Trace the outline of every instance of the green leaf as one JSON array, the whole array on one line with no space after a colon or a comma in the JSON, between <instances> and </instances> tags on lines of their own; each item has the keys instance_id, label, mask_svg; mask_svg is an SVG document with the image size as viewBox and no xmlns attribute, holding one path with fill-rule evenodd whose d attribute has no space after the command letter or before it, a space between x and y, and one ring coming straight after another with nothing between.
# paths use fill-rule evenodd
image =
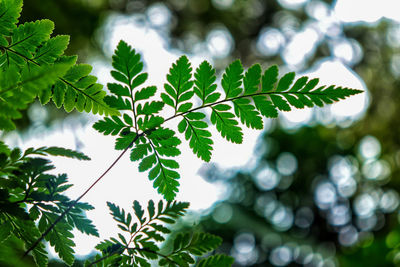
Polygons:
<instances>
[{"instance_id":1,"label":"green leaf","mask_svg":"<svg viewBox=\"0 0 400 267\"><path fill-rule=\"evenodd\" d=\"M16 28L16 25L22 9L22 0L4 0L0 2L0 35L10 36L11 32ZM0 38L4 38L5 37L0 37Z\"/></svg>"},{"instance_id":2,"label":"green leaf","mask_svg":"<svg viewBox=\"0 0 400 267\"><path fill-rule=\"evenodd\" d=\"M195 84L194 91L197 96L202 100L203 105L210 103L214 103L219 98L220 94L218 93L212 93L216 90L217 86L215 83L216 79L215 70L207 61L203 61L196 70L194 77L195 77L194 84Z\"/></svg>"},{"instance_id":3,"label":"green leaf","mask_svg":"<svg viewBox=\"0 0 400 267\"><path fill-rule=\"evenodd\" d=\"M136 217L137 217L141 224L143 224L145 222L146 218L143 217L144 213L144 211L141 206L139 202L135 200L133 204L133 208L135 212Z\"/></svg>"},{"instance_id":4,"label":"green leaf","mask_svg":"<svg viewBox=\"0 0 400 267\"><path fill-rule=\"evenodd\" d=\"M157 160L155 154L153 154L151 155L146 157L142 159L142 160L139 165L139 171L141 172L145 171L149 169L155 164L157 163Z\"/></svg>"},{"instance_id":5,"label":"green leaf","mask_svg":"<svg viewBox=\"0 0 400 267\"><path fill-rule=\"evenodd\" d=\"M257 96L253 97L253 98L255 105L255 106L260 113L264 116L268 118L274 118L278 117L278 113L276 109L273 104L269 101L267 100L265 96Z\"/></svg>"},{"instance_id":6,"label":"green leaf","mask_svg":"<svg viewBox=\"0 0 400 267\"><path fill-rule=\"evenodd\" d=\"M131 95L129 88L120 84L114 83L108 83L107 86L109 91L114 94L118 96L126 96L130 97Z\"/></svg>"},{"instance_id":7,"label":"green leaf","mask_svg":"<svg viewBox=\"0 0 400 267\"><path fill-rule=\"evenodd\" d=\"M41 65L53 64L58 58L64 54L64 52L68 46L69 42L69 36L65 35L58 35L58 36L51 38L43 43L41 45L39 48L34 54L33 60L37 63Z\"/></svg>"},{"instance_id":8,"label":"green leaf","mask_svg":"<svg viewBox=\"0 0 400 267\"><path fill-rule=\"evenodd\" d=\"M117 80L128 85L131 90L132 90L141 84L144 83L147 78L147 73L138 74L143 70L143 65L140 55L130 46L125 42L121 40L118 45L116 49L112 58L112 65L116 71L112 71L113 77Z\"/></svg>"},{"instance_id":9,"label":"green leaf","mask_svg":"<svg viewBox=\"0 0 400 267\"><path fill-rule=\"evenodd\" d=\"M300 90L300 89L304 87L304 86L307 82L308 81L308 77L304 76L300 78L299 78L295 83L290 90L290 92L296 92Z\"/></svg>"},{"instance_id":10,"label":"green leaf","mask_svg":"<svg viewBox=\"0 0 400 267\"><path fill-rule=\"evenodd\" d=\"M279 110L284 111L290 111L291 109L287 102L280 96L278 95L270 95L270 97L273 103Z\"/></svg>"},{"instance_id":11,"label":"green leaf","mask_svg":"<svg viewBox=\"0 0 400 267\"><path fill-rule=\"evenodd\" d=\"M11 130L15 128L13 121L21 116L19 110L27 108L27 104L32 102L35 99L36 95L51 84L55 82L59 75L63 75L69 67L69 65L61 64L56 64L50 67L36 67L29 70L24 68L20 76L17 68L9 67L6 71L0 72L0 120L4 122L0 125L0 129Z\"/></svg>"},{"instance_id":12,"label":"green leaf","mask_svg":"<svg viewBox=\"0 0 400 267\"><path fill-rule=\"evenodd\" d=\"M149 151L151 151L151 147L149 143L144 143L146 144L139 144L137 145L132 149L130 157L131 161L135 161L139 160L148 155Z\"/></svg>"},{"instance_id":13,"label":"green leaf","mask_svg":"<svg viewBox=\"0 0 400 267\"><path fill-rule=\"evenodd\" d=\"M197 233L193 234L189 247L186 248L188 252L192 254L197 256L201 256L218 248L222 242L221 238L217 236L212 234L199 232L200 233Z\"/></svg>"},{"instance_id":14,"label":"green leaf","mask_svg":"<svg viewBox=\"0 0 400 267\"><path fill-rule=\"evenodd\" d=\"M208 125L204 122L200 120L205 116L203 113L190 113L184 117L178 126L178 130L182 133L185 132L185 139L189 140L189 146L197 156L207 162L209 162L211 158L211 154L213 141L212 140L210 131L204 130ZM198 116L197 114L202 114Z\"/></svg>"},{"instance_id":15,"label":"green leaf","mask_svg":"<svg viewBox=\"0 0 400 267\"><path fill-rule=\"evenodd\" d=\"M242 98L233 101L234 107L234 109L236 116L240 118L241 122L247 126L248 127L255 129L263 129L263 122L258 112L252 104L251 105L250 99Z\"/></svg>"},{"instance_id":16,"label":"green leaf","mask_svg":"<svg viewBox=\"0 0 400 267\"><path fill-rule=\"evenodd\" d=\"M268 92L272 91L274 87L278 77L278 68L275 64L267 69L262 77L262 92Z\"/></svg>"},{"instance_id":17,"label":"green leaf","mask_svg":"<svg viewBox=\"0 0 400 267\"><path fill-rule=\"evenodd\" d=\"M70 213L68 217L72 220L75 227L81 232L88 235L92 235L98 237L99 237L99 235L98 231L94 225L93 225L92 221L87 218L86 217L85 215L77 214Z\"/></svg>"},{"instance_id":18,"label":"green leaf","mask_svg":"<svg viewBox=\"0 0 400 267\"><path fill-rule=\"evenodd\" d=\"M164 106L164 102L158 101L154 101L150 102L145 102L143 106L141 105L143 104L138 104L136 111L137 115L152 115L156 114L161 111Z\"/></svg>"},{"instance_id":19,"label":"green leaf","mask_svg":"<svg viewBox=\"0 0 400 267\"><path fill-rule=\"evenodd\" d=\"M74 158L80 160L90 160L90 158L81 152L75 151L73 150L60 147L43 147L36 149L29 153L30 154L49 155L58 156L62 156L70 158Z\"/></svg>"},{"instance_id":20,"label":"green leaf","mask_svg":"<svg viewBox=\"0 0 400 267\"><path fill-rule=\"evenodd\" d=\"M238 125L238 122L233 118L235 117L232 113L225 111L218 111L226 108L221 105L216 106L212 108L211 121L212 124L216 125L216 129L221 133L221 136L234 143L242 143L243 141L243 135L241 129Z\"/></svg>"},{"instance_id":21,"label":"green leaf","mask_svg":"<svg viewBox=\"0 0 400 267\"><path fill-rule=\"evenodd\" d=\"M135 93L134 100L136 101L148 99L153 96L155 95L157 88L154 86L148 86L150 87L146 87Z\"/></svg>"},{"instance_id":22,"label":"green leaf","mask_svg":"<svg viewBox=\"0 0 400 267\"><path fill-rule=\"evenodd\" d=\"M248 69L244 76L243 80L244 90L244 94L247 95L256 93L258 91L261 77L261 66L258 64L254 65Z\"/></svg>"},{"instance_id":23,"label":"green leaf","mask_svg":"<svg viewBox=\"0 0 400 267\"><path fill-rule=\"evenodd\" d=\"M111 118L107 117L104 118L104 120L100 120L96 122L92 127L101 133L105 135L118 135L124 127L128 127L129 129L129 125L125 124L118 116L112 116Z\"/></svg>"},{"instance_id":24,"label":"green leaf","mask_svg":"<svg viewBox=\"0 0 400 267\"><path fill-rule=\"evenodd\" d=\"M286 74L279 80L276 91L280 92L282 91L286 91L289 87L293 81L294 77L295 77L295 73L294 72L290 72Z\"/></svg>"},{"instance_id":25,"label":"green leaf","mask_svg":"<svg viewBox=\"0 0 400 267\"><path fill-rule=\"evenodd\" d=\"M216 254L218 255L213 255L201 260L197 266L200 267L216 267L214 266L223 267L231 267L234 262L234 258L226 255L220 254Z\"/></svg>"},{"instance_id":26,"label":"green leaf","mask_svg":"<svg viewBox=\"0 0 400 267\"><path fill-rule=\"evenodd\" d=\"M122 133L125 131L121 131L121 136L117 138L115 145L115 149L118 150L123 150L127 148L128 148L128 146L132 145L132 143L135 139L137 135L135 135L137 134L132 132Z\"/></svg>"},{"instance_id":27,"label":"green leaf","mask_svg":"<svg viewBox=\"0 0 400 267\"><path fill-rule=\"evenodd\" d=\"M165 83L164 86L166 93L162 93L162 97L166 104L174 107L176 112L179 110L180 106L184 102L189 100L193 96L193 92L189 90L191 90L193 85L193 81L191 81L192 75L191 73L192 69L190 64L186 56L182 56L173 64L169 71L169 74L167 74L167 79L168 83Z\"/></svg>"},{"instance_id":28,"label":"green leaf","mask_svg":"<svg viewBox=\"0 0 400 267\"><path fill-rule=\"evenodd\" d=\"M238 60L237 60L233 62L225 69L225 72L222 77L221 83L222 87L224 90L227 98L237 97L241 92L242 94L242 90L240 87L242 83L243 73L243 67L240 61Z\"/></svg>"},{"instance_id":29,"label":"green leaf","mask_svg":"<svg viewBox=\"0 0 400 267\"><path fill-rule=\"evenodd\" d=\"M33 22L27 22L19 26L13 30L11 37L11 42L6 48L4 53L0 57L0 63L7 63L2 66L10 66L15 65L24 66L26 63L24 58L31 60L34 58L34 53L41 43L48 40L54 28L54 24L52 21L44 19L46 20L40 20Z\"/></svg>"}]
</instances>

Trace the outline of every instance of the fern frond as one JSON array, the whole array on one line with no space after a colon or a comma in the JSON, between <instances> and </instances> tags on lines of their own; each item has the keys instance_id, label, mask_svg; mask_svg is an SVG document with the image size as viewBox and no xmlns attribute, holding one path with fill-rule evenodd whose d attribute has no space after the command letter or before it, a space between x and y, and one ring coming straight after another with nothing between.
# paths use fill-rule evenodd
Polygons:
<instances>
[{"instance_id":1,"label":"fern frond","mask_svg":"<svg viewBox=\"0 0 400 267\"><path fill-rule=\"evenodd\" d=\"M11 37L11 41L8 45L3 47L5 51L0 57L0 66L6 67L14 65L24 65L28 61L33 60L34 54L40 44L48 40L54 28L54 23L51 21L46 19L44 20L39 20L35 22L27 22L19 26L13 30Z\"/></svg>"},{"instance_id":2,"label":"fern frond","mask_svg":"<svg viewBox=\"0 0 400 267\"><path fill-rule=\"evenodd\" d=\"M178 131L183 134L193 152L204 161L210 161L213 142L204 110L207 108L211 109L210 120L222 137L234 143L242 143L243 139L242 124L253 129L263 129L263 117L276 118L279 111L288 111L295 108L322 106L361 92L360 90L331 86L327 87L323 86L316 88L319 79L298 78L295 82L295 73L291 72L284 75L279 79L278 66L272 66L263 73L260 64L255 64L245 71L240 61L236 60L227 67L222 76L221 85L224 98L217 89L215 70L207 61L203 61L196 69L192 81L192 68L187 56L180 57L170 68L161 98L163 102L150 100L156 93L156 87L152 86L137 89L132 86L138 84L135 80L144 81L148 74L140 74L143 65L140 61L140 56L122 40L116 50L113 60L113 77L121 83L110 83L108 86L113 95L108 97L106 102L113 107L125 113L120 117L106 118L95 123L94 128L105 134L118 135L116 149L127 149L132 146L131 161L139 161L139 171L149 171L149 179L154 181L153 186L168 200L172 200L178 190L179 173L174 170L180 165L170 157L176 157L180 152L177 147L180 142L173 131L163 127L163 123L179 117ZM165 104L173 108L175 114L167 119L160 116ZM201 106L194 106L193 94L200 98Z\"/></svg>"},{"instance_id":3,"label":"fern frond","mask_svg":"<svg viewBox=\"0 0 400 267\"><path fill-rule=\"evenodd\" d=\"M149 260L159 259L159 257L167 257L160 253L157 243L165 240L164 234L172 232L165 225L159 223L173 224L177 219L185 214L189 204L184 202L167 202L165 205L162 200L158 204L156 209L153 201L150 200L147 207L147 214L138 201L133 201L133 207L134 215L126 212L115 204L108 202L107 203L113 217L117 222L120 229L129 235L129 239L119 233L118 238L113 238L101 242L95 248L101 251L103 256L98 258L89 265L103 266L101 265L116 261L120 265L126 264L132 266L150 266ZM134 220L134 216L138 219Z\"/></svg>"},{"instance_id":4,"label":"fern frond","mask_svg":"<svg viewBox=\"0 0 400 267\"><path fill-rule=\"evenodd\" d=\"M16 28L16 25L18 21L18 19L22 10L22 0L4 0L0 2L0 44L2 45L6 45L7 41L2 35L6 36L10 36L12 31Z\"/></svg>"},{"instance_id":5,"label":"fern frond","mask_svg":"<svg viewBox=\"0 0 400 267\"><path fill-rule=\"evenodd\" d=\"M25 151L24 156L31 155L31 154L42 155L62 156L70 158L74 158L80 160L90 160L90 158L81 152L75 151L73 150L60 147L41 147L36 149L32 148L29 148Z\"/></svg>"},{"instance_id":6,"label":"fern frond","mask_svg":"<svg viewBox=\"0 0 400 267\"><path fill-rule=\"evenodd\" d=\"M7 217L6 221L11 221L13 225L9 235L19 238L27 247L32 247L32 254L39 266L45 266L48 260L43 242L35 243L41 235L57 220L62 213L70 207L72 201L65 195L65 191L71 187L65 174L53 175L48 172L55 168L47 158L32 158L31 155L58 155L83 159L89 159L81 153L57 147L44 147L37 149L29 148L23 153L17 148L11 150L5 145L0 143L1 158L0 171L1 176L0 183L1 188L8 188L7 194L2 197L2 204L0 208L0 224L4 223L3 216ZM87 203L77 202L66 216L59 221L44 237L67 264L71 265L74 260L73 249L74 245L72 232L74 228L86 234L98 236L98 232L92 222L86 218L84 212L94 208ZM29 210L25 208L29 203ZM24 225L19 226L22 221Z\"/></svg>"},{"instance_id":7,"label":"fern frond","mask_svg":"<svg viewBox=\"0 0 400 267\"><path fill-rule=\"evenodd\" d=\"M30 71L38 67L43 67L50 68L59 64L65 64L71 66L67 73L63 73L55 80L45 88L41 88L35 92L42 104L46 104L52 98L57 107L64 106L65 110L69 112L76 108L80 112L84 111L108 115L118 115L118 112L103 102L105 94L100 84L96 83L96 78L89 75L91 67L87 65L74 65L76 61L76 57L69 57L63 56L64 52L68 45L69 41L69 37L65 35L56 36L51 38L50 36L54 28L54 23L49 20L40 20L33 22L28 22L16 26L21 9L22 1L6 1L0 2L0 70L6 72L10 68L14 71L18 72ZM12 129L14 125L10 121L0 117L0 121L5 129Z\"/></svg>"},{"instance_id":8,"label":"fern frond","mask_svg":"<svg viewBox=\"0 0 400 267\"><path fill-rule=\"evenodd\" d=\"M29 70L24 69L20 75L19 72L15 67L8 68L7 70L0 72L0 123L0 130L11 130L16 128L12 120L19 118L21 115L19 111L26 108L28 103L31 103L39 92L55 82L59 76L64 74L70 66L65 64L56 64L50 67L47 66L43 67L36 67Z\"/></svg>"}]
</instances>

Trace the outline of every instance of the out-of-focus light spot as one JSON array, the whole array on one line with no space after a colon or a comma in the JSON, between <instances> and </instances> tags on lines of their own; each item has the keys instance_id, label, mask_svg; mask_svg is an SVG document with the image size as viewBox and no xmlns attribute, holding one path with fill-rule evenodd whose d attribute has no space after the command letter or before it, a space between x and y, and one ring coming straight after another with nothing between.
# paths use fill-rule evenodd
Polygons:
<instances>
[{"instance_id":1,"label":"out-of-focus light spot","mask_svg":"<svg viewBox=\"0 0 400 267\"><path fill-rule=\"evenodd\" d=\"M336 190L334 186L331 182L324 181L320 183L319 183L317 187L316 188L314 197L315 201L319 208L324 209L326 209L332 206L335 202L337 198Z\"/></svg>"},{"instance_id":2,"label":"out-of-focus light spot","mask_svg":"<svg viewBox=\"0 0 400 267\"><path fill-rule=\"evenodd\" d=\"M386 38L388 45L394 48L399 48L400 46L400 23L397 23L389 28L387 32Z\"/></svg>"},{"instance_id":3,"label":"out-of-focus light spot","mask_svg":"<svg viewBox=\"0 0 400 267\"><path fill-rule=\"evenodd\" d=\"M279 4L285 8L290 9L297 9L301 7L307 2L310 0L278 0Z\"/></svg>"},{"instance_id":4,"label":"out-of-focus light spot","mask_svg":"<svg viewBox=\"0 0 400 267\"><path fill-rule=\"evenodd\" d=\"M152 5L147 9L147 15L148 19L152 26L158 27L162 27L167 25L170 23L171 19L171 12L168 7L161 3L157 3Z\"/></svg>"},{"instance_id":5,"label":"out-of-focus light spot","mask_svg":"<svg viewBox=\"0 0 400 267\"><path fill-rule=\"evenodd\" d=\"M235 257L235 261L243 265L251 265L255 263L257 261L258 257L258 249L256 249L255 244L255 239L253 234L249 233L240 233L240 234L236 236L233 243L234 243L231 254Z\"/></svg>"},{"instance_id":6,"label":"out-of-focus light spot","mask_svg":"<svg viewBox=\"0 0 400 267\"><path fill-rule=\"evenodd\" d=\"M280 204L275 210L270 219L271 222L277 230L282 231L288 230L288 229L292 227L294 218L292 210Z\"/></svg>"},{"instance_id":7,"label":"out-of-focus light spot","mask_svg":"<svg viewBox=\"0 0 400 267\"><path fill-rule=\"evenodd\" d=\"M229 55L231 52L233 48L233 39L231 35L227 29L222 27L217 27L209 32L206 38L207 45L209 52L210 50L211 55L217 58L223 58Z\"/></svg>"},{"instance_id":8,"label":"out-of-focus light spot","mask_svg":"<svg viewBox=\"0 0 400 267\"><path fill-rule=\"evenodd\" d=\"M373 229L376 226L377 222L377 216L374 214L370 215L372 216L364 217L358 217L356 221L358 228L363 231L369 231Z\"/></svg>"},{"instance_id":9,"label":"out-of-focus light spot","mask_svg":"<svg viewBox=\"0 0 400 267\"><path fill-rule=\"evenodd\" d=\"M382 210L385 212L389 213L394 211L399 205L399 195L395 190L391 189L390 189L384 193L381 198L379 204Z\"/></svg>"},{"instance_id":10,"label":"out-of-focus light spot","mask_svg":"<svg viewBox=\"0 0 400 267\"><path fill-rule=\"evenodd\" d=\"M253 234L249 233L242 233L235 237L234 242L234 248L240 253L247 253L251 251L255 248L255 239Z\"/></svg>"},{"instance_id":11,"label":"out-of-focus light spot","mask_svg":"<svg viewBox=\"0 0 400 267\"><path fill-rule=\"evenodd\" d=\"M398 7L398 0L386 0L382 1L366 0L337 0L335 4L334 10L336 14L337 18L346 23L363 22L373 23L384 17L400 21L400 18L397 11Z\"/></svg>"},{"instance_id":12,"label":"out-of-focus light spot","mask_svg":"<svg viewBox=\"0 0 400 267\"><path fill-rule=\"evenodd\" d=\"M271 211L267 212L265 210L267 206L271 203L275 203L276 201L276 197L274 193L273 192L269 192L258 196L255 202L254 209L255 207L256 212L260 214L262 216L270 216L275 208L275 206L271 208Z\"/></svg>"},{"instance_id":13,"label":"out-of-focus light spot","mask_svg":"<svg viewBox=\"0 0 400 267\"><path fill-rule=\"evenodd\" d=\"M297 169L297 160L295 156L291 153L287 152L284 152L280 154L277 159L277 168L280 174L281 173L283 175L290 175L294 173Z\"/></svg>"},{"instance_id":14,"label":"out-of-focus light spot","mask_svg":"<svg viewBox=\"0 0 400 267\"><path fill-rule=\"evenodd\" d=\"M282 113L281 116L281 121L280 119L281 124L284 129L296 129L306 124L311 120L312 116L312 109L306 108L304 109L300 109L294 110L287 112Z\"/></svg>"},{"instance_id":15,"label":"out-of-focus light spot","mask_svg":"<svg viewBox=\"0 0 400 267\"><path fill-rule=\"evenodd\" d=\"M364 159L369 159L378 158L381 152L381 146L379 140L373 136L369 135L363 138L360 143L359 148L359 152Z\"/></svg>"},{"instance_id":16,"label":"out-of-focus light spot","mask_svg":"<svg viewBox=\"0 0 400 267\"><path fill-rule=\"evenodd\" d=\"M366 178L372 180L385 180L390 175L391 171L390 166L388 162L384 160L368 160L363 164L362 168L362 172L365 177Z\"/></svg>"},{"instance_id":17,"label":"out-of-focus light spot","mask_svg":"<svg viewBox=\"0 0 400 267\"><path fill-rule=\"evenodd\" d=\"M328 220L331 225L337 226L341 226L347 224L350 220L351 218L349 208L344 204L340 204L332 207L328 215Z\"/></svg>"},{"instance_id":18,"label":"out-of-focus light spot","mask_svg":"<svg viewBox=\"0 0 400 267\"><path fill-rule=\"evenodd\" d=\"M353 196L357 189L357 184L356 180L352 177L347 177L349 178L339 180L339 181L337 184L337 190L340 196L347 198Z\"/></svg>"},{"instance_id":19,"label":"out-of-focus light spot","mask_svg":"<svg viewBox=\"0 0 400 267\"><path fill-rule=\"evenodd\" d=\"M330 179L336 183L339 183L341 179L346 179L350 177L356 172L356 168L355 167L349 159L344 157L339 156L335 156L331 158L329 163L330 167L329 168Z\"/></svg>"},{"instance_id":20,"label":"out-of-focus light spot","mask_svg":"<svg viewBox=\"0 0 400 267\"><path fill-rule=\"evenodd\" d=\"M376 208L377 204L375 200L371 195L367 194L361 194L356 197L353 203L353 208L356 214L360 217L367 217L371 216L374 212Z\"/></svg>"},{"instance_id":21,"label":"out-of-focus light spot","mask_svg":"<svg viewBox=\"0 0 400 267\"><path fill-rule=\"evenodd\" d=\"M261 53L266 56L271 56L276 55L284 44L285 43L285 39L283 35L278 29L272 28L263 28L260 33L256 43L256 47L260 53Z\"/></svg>"},{"instance_id":22,"label":"out-of-focus light spot","mask_svg":"<svg viewBox=\"0 0 400 267\"><path fill-rule=\"evenodd\" d=\"M217 9L224 10L231 8L234 3L234 0L212 0L212 2L213 6L217 8Z\"/></svg>"},{"instance_id":23,"label":"out-of-focus light spot","mask_svg":"<svg viewBox=\"0 0 400 267\"><path fill-rule=\"evenodd\" d=\"M212 218L218 223L223 224L228 222L232 218L233 212L232 207L228 204L221 204L215 208L213 214L212 213Z\"/></svg>"},{"instance_id":24,"label":"out-of-focus light spot","mask_svg":"<svg viewBox=\"0 0 400 267\"><path fill-rule=\"evenodd\" d=\"M264 210L263 214L265 218L270 218L276 209L278 205L278 202L275 200L271 200L271 202L269 202L264 206Z\"/></svg>"},{"instance_id":25,"label":"out-of-focus light spot","mask_svg":"<svg viewBox=\"0 0 400 267\"><path fill-rule=\"evenodd\" d=\"M395 248L400 242L400 232L397 230L393 230L395 231L391 231L386 237L386 243L387 247L391 248Z\"/></svg>"},{"instance_id":26,"label":"out-of-focus light spot","mask_svg":"<svg viewBox=\"0 0 400 267\"><path fill-rule=\"evenodd\" d=\"M29 118L32 122L34 124L42 124L46 121L48 117L48 113L47 109L44 109L40 104L36 103L33 103L29 108L27 112Z\"/></svg>"},{"instance_id":27,"label":"out-of-focus light spot","mask_svg":"<svg viewBox=\"0 0 400 267\"><path fill-rule=\"evenodd\" d=\"M173 5L173 9L179 11L186 7L188 3L188 0L169 0L169 2Z\"/></svg>"},{"instance_id":28,"label":"out-of-focus light spot","mask_svg":"<svg viewBox=\"0 0 400 267\"><path fill-rule=\"evenodd\" d=\"M317 1L313 0L315 1L309 1L306 6L306 11L309 16L317 20L322 20L329 16L330 10L329 6L325 3L321 1Z\"/></svg>"},{"instance_id":29,"label":"out-of-focus light spot","mask_svg":"<svg viewBox=\"0 0 400 267\"><path fill-rule=\"evenodd\" d=\"M282 53L282 57L286 64L296 67L302 65L307 57L312 54L315 49L316 45L320 38L318 33L314 28L308 27L302 31L295 34L285 48Z\"/></svg>"},{"instance_id":30,"label":"out-of-focus light spot","mask_svg":"<svg viewBox=\"0 0 400 267\"><path fill-rule=\"evenodd\" d=\"M292 260L292 252L290 248L286 246L279 246L281 247L277 247L272 250L269 258L271 263L275 265L276 266L285 266L289 264Z\"/></svg>"},{"instance_id":31,"label":"out-of-focus light spot","mask_svg":"<svg viewBox=\"0 0 400 267\"><path fill-rule=\"evenodd\" d=\"M390 60L390 67L392 74L396 77L400 77L400 54L396 54L392 56Z\"/></svg>"},{"instance_id":32,"label":"out-of-focus light spot","mask_svg":"<svg viewBox=\"0 0 400 267\"><path fill-rule=\"evenodd\" d=\"M357 172L358 168L355 165L354 159L352 162L351 158L347 158L336 156L331 159L329 170L330 178L336 185L339 195L346 198L352 196L355 192L357 188L357 184L353 176Z\"/></svg>"},{"instance_id":33,"label":"out-of-focus light spot","mask_svg":"<svg viewBox=\"0 0 400 267\"><path fill-rule=\"evenodd\" d=\"M352 39L341 39L335 41L331 43L333 54L336 58L338 58L348 65L352 66L353 65L359 62L363 57L363 53L362 49L360 45L356 40Z\"/></svg>"},{"instance_id":34,"label":"out-of-focus light spot","mask_svg":"<svg viewBox=\"0 0 400 267\"><path fill-rule=\"evenodd\" d=\"M319 266L330 267L335 267L337 266L334 260L332 259L325 259L322 264L322 265Z\"/></svg>"},{"instance_id":35,"label":"out-of-focus light spot","mask_svg":"<svg viewBox=\"0 0 400 267\"><path fill-rule=\"evenodd\" d=\"M264 167L255 174L254 178L257 185L261 190L270 190L276 187L278 184L281 178L281 176L273 169L269 166L267 165Z\"/></svg>"},{"instance_id":36,"label":"out-of-focus light spot","mask_svg":"<svg viewBox=\"0 0 400 267\"><path fill-rule=\"evenodd\" d=\"M312 247L307 245L301 245L295 249L293 254L296 263L305 265L306 264L310 262L306 259L309 258L309 255L312 255L313 251Z\"/></svg>"},{"instance_id":37,"label":"out-of-focus light spot","mask_svg":"<svg viewBox=\"0 0 400 267\"><path fill-rule=\"evenodd\" d=\"M308 207L302 207L296 211L295 222L296 225L301 228L308 228L312 223L314 219L314 215L312 210Z\"/></svg>"},{"instance_id":38,"label":"out-of-focus light spot","mask_svg":"<svg viewBox=\"0 0 400 267\"><path fill-rule=\"evenodd\" d=\"M338 240L339 238L339 242L344 246L349 246L353 245L357 242L358 238L358 232L356 228L354 226L350 225L345 227L344 227L340 230Z\"/></svg>"}]
</instances>

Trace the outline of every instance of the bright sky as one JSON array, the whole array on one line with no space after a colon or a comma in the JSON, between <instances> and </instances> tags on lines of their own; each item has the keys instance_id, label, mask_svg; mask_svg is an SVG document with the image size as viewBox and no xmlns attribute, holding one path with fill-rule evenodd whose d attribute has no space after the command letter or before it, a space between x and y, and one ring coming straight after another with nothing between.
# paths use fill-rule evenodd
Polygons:
<instances>
[{"instance_id":1,"label":"bright sky","mask_svg":"<svg viewBox=\"0 0 400 267\"><path fill-rule=\"evenodd\" d=\"M40 134L24 143L22 147L57 146L76 148L76 139L82 145L82 151L91 157L93 161L85 162L60 158L54 158L58 173L67 172L71 182L75 185L69 193L71 197L78 197L113 161L120 153L113 150L115 138L102 136L89 126L97 120L91 116L87 127L65 125L44 137ZM145 206L149 199L161 199L147 179L147 173L138 173L137 164L130 161L127 154L116 166L83 200L95 206L95 210L87 213L88 217L94 221L99 230L102 239L114 236L118 230L112 219L106 206L106 201L111 201L131 212L132 201L136 199ZM105 50L111 55L119 40L123 39L133 46L143 55L147 71L150 75L150 84L154 84L161 88L166 74L172 63L181 55L180 51L166 51L166 41L154 30L145 25L137 23L132 17L115 16L109 19L110 23L105 27L109 34L109 42L104 42ZM208 183L199 176L197 170L204 164L193 155L186 144L181 145L182 154L179 158L181 179L180 193L176 199L190 202L192 210L205 210L215 202L223 192L223 188ZM339 0L336 5L336 18L347 23L362 21L374 22L384 16L399 20L397 0L368 1L364 0ZM249 168L254 160L253 155L260 132L245 129L243 145L230 144L213 131L215 143L212 162L223 168ZM367 89L358 78L342 61L329 59L319 63L306 75L321 77L322 84L335 84L354 88ZM334 121L340 123L344 116L360 117L367 104L366 93L334 105L330 108L335 116ZM284 114L283 124L289 127L296 127L309 120L311 113L310 108ZM229 40L224 37L224 30L218 29L207 39L213 45L208 47L210 53L221 51L229 47ZM77 254L83 255L89 253L100 240L76 232ZM109 66L94 60L95 73L104 85L110 80ZM168 14L153 9L153 25L162 24ZM202 53L190 59L195 67L204 59L210 60L205 49L199 49ZM282 4L304 5L305 0L281 0ZM297 47L303 47L301 42L296 44ZM309 37L312 32L304 32Z\"/></svg>"}]
</instances>

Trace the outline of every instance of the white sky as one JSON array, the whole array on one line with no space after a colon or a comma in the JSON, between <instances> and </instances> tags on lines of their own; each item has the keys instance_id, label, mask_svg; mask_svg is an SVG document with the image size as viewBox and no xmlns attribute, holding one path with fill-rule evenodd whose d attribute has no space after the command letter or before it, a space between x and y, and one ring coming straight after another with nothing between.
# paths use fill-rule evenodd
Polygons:
<instances>
[{"instance_id":1,"label":"white sky","mask_svg":"<svg viewBox=\"0 0 400 267\"><path fill-rule=\"evenodd\" d=\"M93 161L85 162L60 158L54 158L58 173L67 172L70 182L76 185L69 191L70 197L77 197L113 162L120 152L113 149L115 137L105 137L94 130L90 126L96 119L90 118L92 122L88 123L88 127L63 127L45 137L41 135L26 141L22 146L26 147L53 146L61 146L74 149L76 138L83 144L82 151L91 157ZM147 178L147 173L138 173L137 164L129 161L130 156L126 155L115 167L82 201L88 202L97 208L93 211L87 213L88 217L94 221L101 235L101 239L113 236L119 231L112 219L106 206L106 201L111 201L129 211L133 200L138 200L144 207L149 199L157 200L161 198ZM144 55L147 71L150 75L150 83L162 88L165 75L171 65L181 54L174 51L167 51L165 40L159 36L156 31L136 23L127 16L113 23L107 50L111 53L121 38L131 44ZM223 189L206 182L196 173L203 163L190 152L186 142L180 147L184 154L177 159L180 164L181 184L177 200L190 202L192 210L203 210L208 208L217 200ZM336 6L336 14L337 18L348 23L360 21L372 22L384 16L399 19L400 2L393 0L370 1L362 0L339 0ZM240 145L231 144L221 138L213 131L215 143L212 162L224 168L234 168L249 167L260 131L244 130L244 143ZM365 89L365 86L351 70L341 63L333 60L320 63L309 75L321 77L324 83L343 85L349 87ZM362 94L337 104L330 108L339 116L348 115L359 116L367 103L366 94ZM100 240L76 232L76 253L82 255L89 253ZM284 116L288 121L296 124L306 122L310 115L310 110L304 110L296 113L291 111ZM96 74L103 84L110 80L109 67L94 62ZM207 59L206 52L195 58L189 58L196 67L203 59ZM323 73L334 74L323 77ZM291 2L287 0L281 2ZM303 2L298 0L294 2Z\"/></svg>"}]
</instances>

